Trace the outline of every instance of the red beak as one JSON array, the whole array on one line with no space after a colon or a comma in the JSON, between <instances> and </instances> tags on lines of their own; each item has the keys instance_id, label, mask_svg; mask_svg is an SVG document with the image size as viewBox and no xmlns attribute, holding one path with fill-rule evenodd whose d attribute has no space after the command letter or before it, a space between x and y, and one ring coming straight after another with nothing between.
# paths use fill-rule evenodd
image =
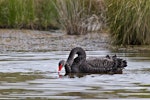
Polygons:
<instances>
[{"instance_id":1,"label":"red beak","mask_svg":"<svg viewBox=\"0 0 150 100\"><path fill-rule=\"evenodd\" d=\"M61 71L63 66L62 67L62 63L58 68L58 72L60 72Z\"/></svg>"}]
</instances>

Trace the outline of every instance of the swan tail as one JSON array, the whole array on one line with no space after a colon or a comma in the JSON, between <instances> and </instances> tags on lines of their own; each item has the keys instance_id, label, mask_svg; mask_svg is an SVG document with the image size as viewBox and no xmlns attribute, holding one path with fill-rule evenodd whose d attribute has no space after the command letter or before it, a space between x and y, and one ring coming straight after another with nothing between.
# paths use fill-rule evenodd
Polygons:
<instances>
[{"instance_id":1,"label":"swan tail","mask_svg":"<svg viewBox=\"0 0 150 100\"><path fill-rule=\"evenodd\" d=\"M114 62L114 67L117 68L123 68L127 66L127 61L117 57L118 56L113 56L112 58Z\"/></svg>"},{"instance_id":2,"label":"swan tail","mask_svg":"<svg viewBox=\"0 0 150 100\"><path fill-rule=\"evenodd\" d=\"M127 61L120 58L117 58L117 56L113 56L112 58L114 62L114 64L112 72L115 73L122 74L122 70L126 67L127 67Z\"/></svg>"}]
</instances>

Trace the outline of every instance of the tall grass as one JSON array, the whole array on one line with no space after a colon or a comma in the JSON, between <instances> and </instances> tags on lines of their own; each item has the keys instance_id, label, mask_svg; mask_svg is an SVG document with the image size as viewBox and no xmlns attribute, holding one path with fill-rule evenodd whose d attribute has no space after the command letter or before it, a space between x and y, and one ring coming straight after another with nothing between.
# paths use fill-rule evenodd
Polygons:
<instances>
[{"instance_id":1,"label":"tall grass","mask_svg":"<svg viewBox=\"0 0 150 100\"><path fill-rule=\"evenodd\" d=\"M104 18L101 6L97 5L100 4L102 4L102 2L98 2L98 0L56 0L56 2L54 2L54 4L57 10L58 14L58 19L60 23L63 27L66 30L67 34L77 34L75 35L85 34L89 32L90 31L94 31L98 29L98 28L102 28L99 26L104 22Z\"/></svg>"},{"instance_id":2,"label":"tall grass","mask_svg":"<svg viewBox=\"0 0 150 100\"><path fill-rule=\"evenodd\" d=\"M55 19L57 14L53 4L52 5L52 0L0 0L0 27L3 28L24 28L41 29L47 29L56 27L56 19Z\"/></svg>"},{"instance_id":3,"label":"tall grass","mask_svg":"<svg viewBox=\"0 0 150 100\"><path fill-rule=\"evenodd\" d=\"M60 23L61 24L68 34L85 34L90 31L100 30L105 22L104 12L103 0L0 0L0 28L17 28L21 29L22 28L39 29L43 29L58 28Z\"/></svg>"},{"instance_id":4,"label":"tall grass","mask_svg":"<svg viewBox=\"0 0 150 100\"><path fill-rule=\"evenodd\" d=\"M112 35L113 39L113 43L121 45L137 45L146 44L150 44L150 0L106 0L107 8L108 8L107 13L108 17L108 21L110 28L110 32Z\"/></svg>"},{"instance_id":5,"label":"tall grass","mask_svg":"<svg viewBox=\"0 0 150 100\"><path fill-rule=\"evenodd\" d=\"M38 20L38 23L37 24L42 26L44 29L47 28L58 28L59 26L57 22L57 15L58 17L57 12L54 5L53 6L53 2L56 0L37 0L39 1L36 0L34 1L38 4L36 4L36 10L37 8L36 12Z\"/></svg>"}]
</instances>

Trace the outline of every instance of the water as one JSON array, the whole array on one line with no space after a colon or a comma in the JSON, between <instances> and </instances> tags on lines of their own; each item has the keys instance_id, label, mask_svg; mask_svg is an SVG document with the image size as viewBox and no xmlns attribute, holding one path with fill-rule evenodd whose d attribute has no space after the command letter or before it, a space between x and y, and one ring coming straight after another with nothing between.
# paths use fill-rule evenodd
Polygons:
<instances>
[{"instance_id":1,"label":"water","mask_svg":"<svg viewBox=\"0 0 150 100\"><path fill-rule=\"evenodd\" d=\"M88 57L93 56L104 56L107 54L113 55L116 54L120 57L127 60L128 64L123 74L111 75L103 75L97 74L85 75L81 77L74 76L74 78L70 78L66 76L63 76L65 71L63 70L61 74L62 76L58 75L57 71L57 67L59 60L67 58L69 51L53 51L51 52L30 53L26 52L21 53L16 53L0 54L0 99L6 99L10 100L15 99L21 100L22 99L33 100L50 99L54 100L55 99L93 99L135 99L142 99L140 98L146 99L150 98L150 52L123 52L119 51L115 52L105 51L88 51L87 54Z\"/></svg>"}]
</instances>

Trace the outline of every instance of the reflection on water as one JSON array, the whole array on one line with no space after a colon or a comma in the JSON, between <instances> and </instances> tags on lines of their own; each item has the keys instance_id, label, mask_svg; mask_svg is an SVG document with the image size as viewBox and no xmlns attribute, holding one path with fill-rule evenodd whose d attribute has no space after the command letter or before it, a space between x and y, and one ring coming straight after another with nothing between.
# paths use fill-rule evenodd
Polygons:
<instances>
[{"instance_id":1,"label":"reflection on water","mask_svg":"<svg viewBox=\"0 0 150 100\"><path fill-rule=\"evenodd\" d=\"M122 52L116 51L118 52L100 51L88 51L87 54L88 57L95 56L104 56L107 54L113 55L116 54L120 57L125 59L128 61L128 65L125 70L123 74L108 75L94 74L83 75L83 74L64 76L64 69L59 75L57 72L57 66L60 59L66 59L69 52L67 51L54 51L56 52L34 53L18 53L4 54L0 54L0 99L24 99L31 100L36 99L34 100L49 99L105 99L107 98L112 99L121 98L125 99L132 98L150 98L150 52Z\"/></svg>"}]
</instances>

